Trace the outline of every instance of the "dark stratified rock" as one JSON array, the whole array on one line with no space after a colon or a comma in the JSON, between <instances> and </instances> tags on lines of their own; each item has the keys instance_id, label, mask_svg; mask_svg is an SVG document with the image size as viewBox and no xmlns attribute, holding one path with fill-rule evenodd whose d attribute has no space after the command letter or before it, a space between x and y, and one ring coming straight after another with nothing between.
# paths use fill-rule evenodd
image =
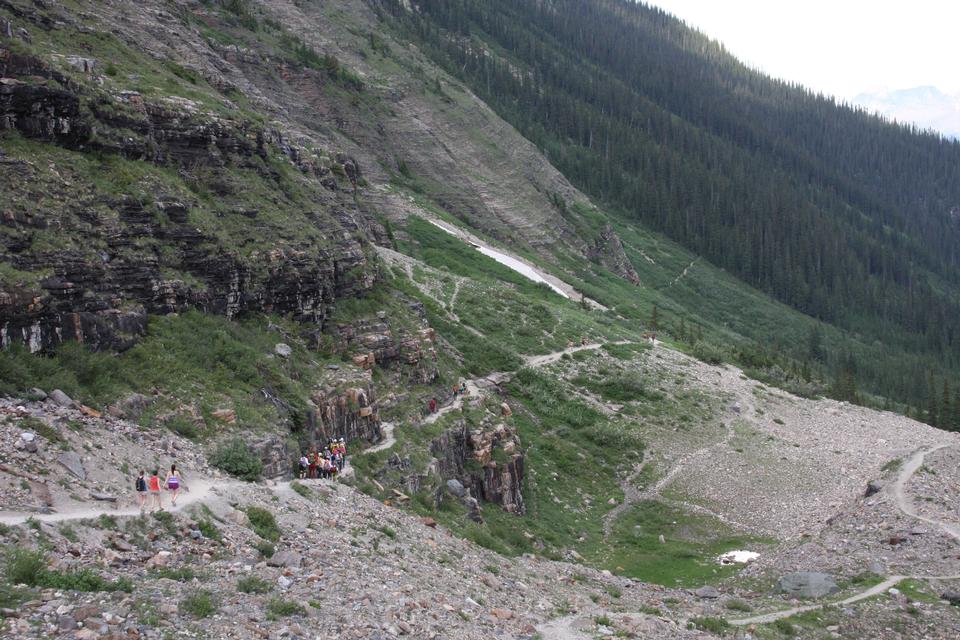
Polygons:
<instances>
[{"instance_id":1,"label":"dark stratified rock","mask_svg":"<svg viewBox=\"0 0 960 640\"><path fill-rule=\"evenodd\" d=\"M621 240L612 227L608 223L586 251L588 258L635 285L640 285L640 278L625 252Z\"/></svg>"}]
</instances>

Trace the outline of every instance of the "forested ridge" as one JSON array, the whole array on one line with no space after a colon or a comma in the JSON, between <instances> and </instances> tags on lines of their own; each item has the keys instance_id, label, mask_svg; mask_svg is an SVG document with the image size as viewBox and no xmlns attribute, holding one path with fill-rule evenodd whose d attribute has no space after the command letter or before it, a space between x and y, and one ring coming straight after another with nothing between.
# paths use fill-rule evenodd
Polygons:
<instances>
[{"instance_id":1,"label":"forested ridge","mask_svg":"<svg viewBox=\"0 0 960 640\"><path fill-rule=\"evenodd\" d=\"M893 124L786 82L772 80L737 61L717 43L660 10L625 0L416 0L409 11L397 0L378 0L377 5L391 22L534 142L569 179L616 214L652 227L758 288L801 311L855 333L926 356L935 370L956 370L960 365L958 345L960 262L960 145L935 134ZM875 389L920 405L931 390L912 375L882 376L874 372Z\"/></svg>"}]
</instances>

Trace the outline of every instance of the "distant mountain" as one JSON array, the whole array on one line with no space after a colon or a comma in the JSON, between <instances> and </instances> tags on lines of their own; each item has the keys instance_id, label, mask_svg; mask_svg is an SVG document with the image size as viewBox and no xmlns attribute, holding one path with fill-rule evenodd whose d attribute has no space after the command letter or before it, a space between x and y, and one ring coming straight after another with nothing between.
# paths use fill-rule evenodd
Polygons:
<instances>
[{"instance_id":1,"label":"distant mountain","mask_svg":"<svg viewBox=\"0 0 960 640\"><path fill-rule=\"evenodd\" d=\"M923 86L914 88L862 93L853 98L854 103L866 109L905 124L913 123L923 129L933 129L947 136L960 139L960 93L947 95L934 86Z\"/></svg>"}]
</instances>

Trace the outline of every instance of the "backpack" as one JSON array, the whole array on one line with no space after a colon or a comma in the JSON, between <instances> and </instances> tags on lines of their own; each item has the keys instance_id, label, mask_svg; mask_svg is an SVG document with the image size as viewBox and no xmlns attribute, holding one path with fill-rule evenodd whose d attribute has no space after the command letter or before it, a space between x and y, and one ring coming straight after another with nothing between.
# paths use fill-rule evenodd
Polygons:
<instances>
[{"instance_id":1,"label":"backpack","mask_svg":"<svg viewBox=\"0 0 960 640\"><path fill-rule=\"evenodd\" d=\"M136 480L135 487L136 491L146 491L146 482L144 478L138 476Z\"/></svg>"}]
</instances>

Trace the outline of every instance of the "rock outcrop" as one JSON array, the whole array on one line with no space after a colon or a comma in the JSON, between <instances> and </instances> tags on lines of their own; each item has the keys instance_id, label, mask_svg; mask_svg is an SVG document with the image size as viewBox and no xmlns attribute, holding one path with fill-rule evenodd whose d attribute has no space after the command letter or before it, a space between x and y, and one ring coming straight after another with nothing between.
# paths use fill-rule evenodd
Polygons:
<instances>
[{"instance_id":1,"label":"rock outcrop","mask_svg":"<svg viewBox=\"0 0 960 640\"><path fill-rule=\"evenodd\" d=\"M435 344L436 336L434 330L427 325L421 303L411 303L412 310L421 317L421 326L419 330L392 327L386 313L382 312L373 318L366 318L337 326L336 333L340 344L350 353L354 354L354 363L365 368L375 366L396 371L404 381L414 384L430 384L439 377Z\"/></svg>"},{"instance_id":2,"label":"rock outcrop","mask_svg":"<svg viewBox=\"0 0 960 640\"><path fill-rule=\"evenodd\" d=\"M601 265L628 281L639 286L641 283L640 278L626 254L621 241L611 225L607 224L586 251L587 257L594 262Z\"/></svg>"},{"instance_id":3,"label":"rock outcrop","mask_svg":"<svg viewBox=\"0 0 960 640\"><path fill-rule=\"evenodd\" d=\"M307 425L307 434L311 444L323 444L332 438L343 438L348 442L355 440L363 440L367 442L378 442L382 437L379 416L375 408L375 401L372 387L368 382L365 386L350 387L341 392L330 390L318 390L310 397L314 408L308 412Z\"/></svg>"},{"instance_id":4,"label":"rock outcrop","mask_svg":"<svg viewBox=\"0 0 960 640\"><path fill-rule=\"evenodd\" d=\"M470 430L464 421L459 427L445 431L431 443L430 450L435 459L433 467L443 480L456 480L476 498L498 505L507 512L521 514L525 511L522 490L524 471L524 455L520 452L519 441L515 432L504 424L486 425L482 428Z\"/></svg>"},{"instance_id":5,"label":"rock outcrop","mask_svg":"<svg viewBox=\"0 0 960 640\"><path fill-rule=\"evenodd\" d=\"M232 237L216 230L217 225L197 226L198 202L185 194L107 195L62 175L27 161L0 161L0 180L55 190L53 203L37 209L25 202L6 202L0 220L6 231L0 243L0 260L22 276L0 278L0 344L24 343L33 351L45 350L71 338L97 349L126 350L145 332L148 314L165 314L192 308L232 317L251 311L289 315L298 321L323 325L335 300L358 295L373 286L378 273L366 257L364 233L356 233L359 224L367 224L353 201L335 194L315 198L319 209L304 213L304 223L329 240L321 245L308 239L262 237L263 244L252 249L234 245L243 241L244 225L270 228L256 222L258 210L239 210ZM241 199L244 173L269 181L278 178L266 159L280 153L296 159L296 147L286 142L280 148L270 142L284 138L249 124L200 112L181 101L151 102L131 91L114 95L79 84L40 59L6 50L0 45L0 130L13 130L35 142L143 162L151 166L174 169L192 189ZM351 168L343 176L354 186L361 175L356 161L344 156L339 166ZM55 251L41 237L57 233ZM317 171L290 161L302 171ZM332 191L317 183L320 194Z\"/></svg>"}]
</instances>

